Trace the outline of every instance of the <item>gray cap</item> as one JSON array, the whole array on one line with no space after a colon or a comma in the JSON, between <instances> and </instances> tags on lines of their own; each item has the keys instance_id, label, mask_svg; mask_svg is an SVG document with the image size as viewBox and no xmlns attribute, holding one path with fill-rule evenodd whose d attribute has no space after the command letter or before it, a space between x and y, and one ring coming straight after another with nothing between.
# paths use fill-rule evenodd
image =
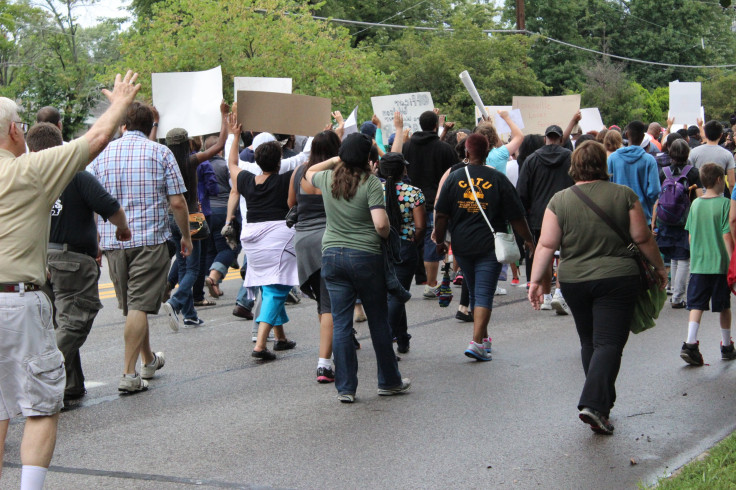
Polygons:
<instances>
[{"instance_id":1,"label":"gray cap","mask_svg":"<svg viewBox=\"0 0 736 490\"><path fill-rule=\"evenodd\" d=\"M166 145L174 145L183 143L188 141L188 134L186 130L182 128L174 128L167 132L166 137Z\"/></svg>"}]
</instances>

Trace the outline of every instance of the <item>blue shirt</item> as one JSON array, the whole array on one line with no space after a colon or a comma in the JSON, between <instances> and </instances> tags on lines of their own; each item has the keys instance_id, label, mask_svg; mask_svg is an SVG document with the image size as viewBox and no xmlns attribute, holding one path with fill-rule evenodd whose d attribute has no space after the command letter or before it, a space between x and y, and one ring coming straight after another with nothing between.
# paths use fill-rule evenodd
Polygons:
<instances>
[{"instance_id":1,"label":"blue shirt","mask_svg":"<svg viewBox=\"0 0 736 490\"><path fill-rule=\"evenodd\" d=\"M490 166L494 168L505 175L506 173L506 168L510 155L508 150L504 144L503 146L496 148L491 149L486 160L486 165Z\"/></svg>"},{"instance_id":2,"label":"blue shirt","mask_svg":"<svg viewBox=\"0 0 736 490\"><path fill-rule=\"evenodd\" d=\"M611 175L610 181L631 188L638 196L648 223L651 223L653 207L658 198L661 188L657 163L653 156L639 146L621 147L608 157L608 170Z\"/></svg>"}]
</instances>

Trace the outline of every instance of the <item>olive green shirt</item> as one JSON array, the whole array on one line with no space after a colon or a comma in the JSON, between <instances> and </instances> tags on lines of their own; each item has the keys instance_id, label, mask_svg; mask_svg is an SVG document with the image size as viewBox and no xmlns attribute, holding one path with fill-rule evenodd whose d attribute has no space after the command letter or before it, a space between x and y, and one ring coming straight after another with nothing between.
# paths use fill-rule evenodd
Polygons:
<instances>
[{"instance_id":1,"label":"olive green shirt","mask_svg":"<svg viewBox=\"0 0 736 490\"><path fill-rule=\"evenodd\" d=\"M588 206L569 188L554 194L547 207L556 215L562 231L558 277L561 282L580 282L617 277L638 275L640 270L623 240ZM627 187L606 181L597 181L577 186L588 196L628 235L630 225L629 212L638 200L637 194Z\"/></svg>"}]
</instances>

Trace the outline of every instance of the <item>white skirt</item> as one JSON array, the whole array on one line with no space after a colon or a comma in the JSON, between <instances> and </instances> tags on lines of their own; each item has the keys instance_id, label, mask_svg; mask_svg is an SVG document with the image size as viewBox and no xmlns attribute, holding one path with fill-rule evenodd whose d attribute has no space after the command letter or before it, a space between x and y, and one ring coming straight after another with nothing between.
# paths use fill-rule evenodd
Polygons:
<instances>
[{"instance_id":1,"label":"white skirt","mask_svg":"<svg viewBox=\"0 0 736 490\"><path fill-rule=\"evenodd\" d=\"M245 287L261 286L278 284L292 286L298 285L298 273L294 242L295 231L291 228L287 227L284 220L255 223L246 223L241 234L241 240L247 259L247 268L244 283Z\"/></svg>"}]
</instances>

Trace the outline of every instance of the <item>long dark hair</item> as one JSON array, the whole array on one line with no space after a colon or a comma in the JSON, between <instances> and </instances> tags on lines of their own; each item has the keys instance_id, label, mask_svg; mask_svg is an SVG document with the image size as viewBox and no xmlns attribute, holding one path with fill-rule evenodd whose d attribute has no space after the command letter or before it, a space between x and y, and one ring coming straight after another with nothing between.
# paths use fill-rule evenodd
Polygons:
<instances>
[{"instance_id":1,"label":"long dark hair","mask_svg":"<svg viewBox=\"0 0 736 490\"><path fill-rule=\"evenodd\" d=\"M360 184L368 179L370 175L369 159L369 155L372 143L368 137L359 133L355 133L348 136L343 142L338 153L342 162L336 166L333 174L332 189L332 196L336 199L342 198L348 201L354 197Z\"/></svg>"},{"instance_id":2,"label":"long dark hair","mask_svg":"<svg viewBox=\"0 0 736 490\"><path fill-rule=\"evenodd\" d=\"M391 227L399 233L403 220L400 207L396 193L396 184L401 181L405 170L405 161L402 154L390 152L385 154L379 163L379 172L386 179L385 186L386 209Z\"/></svg>"},{"instance_id":3,"label":"long dark hair","mask_svg":"<svg viewBox=\"0 0 736 490\"><path fill-rule=\"evenodd\" d=\"M332 130L322 131L315 136L312 142L310 157L306 165L307 168L318 163L325 161L338 155L341 142L339 136Z\"/></svg>"},{"instance_id":4,"label":"long dark hair","mask_svg":"<svg viewBox=\"0 0 736 490\"><path fill-rule=\"evenodd\" d=\"M189 165L190 151L190 144L188 140L181 143L167 145L173 154L179 167L186 189L184 196L188 205L191 209L198 202L197 187L197 181L196 166Z\"/></svg>"}]
</instances>

